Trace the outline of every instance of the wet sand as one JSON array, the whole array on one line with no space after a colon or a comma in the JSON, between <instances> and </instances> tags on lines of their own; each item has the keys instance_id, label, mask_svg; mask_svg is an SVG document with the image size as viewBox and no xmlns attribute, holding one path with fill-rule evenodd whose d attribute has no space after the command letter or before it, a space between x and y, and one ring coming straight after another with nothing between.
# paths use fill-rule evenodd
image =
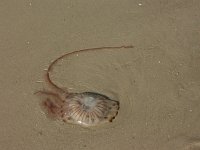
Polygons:
<instances>
[{"instance_id":1,"label":"wet sand","mask_svg":"<svg viewBox=\"0 0 200 150\"><path fill-rule=\"evenodd\" d=\"M80 1L55 1L51 0L35 1L18 0L20 1L0 1L0 41L1 71L0 76L1 86L0 125L0 149L7 150L65 150L69 149L74 150L82 149L87 150L165 150L195 150L200 149L200 49L199 43L200 39L200 0L132 0L116 1L112 0L108 2L90 0L86 2ZM43 84L35 81L43 81L44 69L56 58L65 53L80 49L95 47L130 45L135 45L132 49L87 52L77 56L73 56L57 65L53 73L53 80L59 85L72 91L92 91L102 93L120 102L119 113L114 122L91 128L87 128L48 119L40 107L38 99L33 94L36 90L43 89Z\"/></svg>"}]
</instances>

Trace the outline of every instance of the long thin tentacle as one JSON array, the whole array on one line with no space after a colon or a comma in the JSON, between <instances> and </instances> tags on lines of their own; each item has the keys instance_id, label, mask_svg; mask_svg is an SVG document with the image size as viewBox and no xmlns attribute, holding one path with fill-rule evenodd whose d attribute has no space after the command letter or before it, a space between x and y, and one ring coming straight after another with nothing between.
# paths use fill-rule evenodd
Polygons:
<instances>
[{"instance_id":1,"label":"long thin tentacle","mask_svg":"<svg viewBox=\"0 0 200 150\"><path fill-rule=\"evenodd\" d=\"M47 82L49 85L50 86L56 90L66 94L69 92L65 90L64 90L53 82L50 77L50 73L52 70L54 66L57 62L65 57L67 57L73 54L77 54L79 53L88 51L101 50L107 49L108 51L108 49L112 50L113 49L128 48L132 48L135 46L129 45L125 46L124 44L123 46L111 47L102 47L94 48L84 49L78 50L71 52L65 54L59 57L52 62L51 63L48 68L46 72L45 77L47 81Z\"/></svg>"}]
</instances>

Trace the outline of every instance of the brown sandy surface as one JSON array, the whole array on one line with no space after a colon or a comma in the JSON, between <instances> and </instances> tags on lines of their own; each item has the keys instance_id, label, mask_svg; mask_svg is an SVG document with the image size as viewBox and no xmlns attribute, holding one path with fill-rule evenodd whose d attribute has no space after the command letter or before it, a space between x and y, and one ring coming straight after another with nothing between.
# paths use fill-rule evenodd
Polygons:
<instances>
[{"instance_id":1,"label":"brown sandy surface","mask_svg":"<svg viewBox=\"0 0 200 150\"><path fill-rule=\"evenodd\" d=\"M98 1L90 0L86 1L54 0L0 0L0 62L1 67L0 78L1 95L0 114L0 150L76 150L80 149L87 150L194 150L200 150L200 29L200 0L122 0ZM82 127L48 119L40 108L38 100L33 94L36 90L41 89L43 84L35 82L43 79L44 70L49 65L50 61L64 53L78 49L95 47L128 45L133 44L135 48L109 51L100 51L84 53L76 57L71 57L68 62L64 60L54 71L54 79L58 84L79 91L96 91L107 95L119 101L121 105L119 113L114 122L93 128L86 129Z\"/></svg>"}]
</instances>

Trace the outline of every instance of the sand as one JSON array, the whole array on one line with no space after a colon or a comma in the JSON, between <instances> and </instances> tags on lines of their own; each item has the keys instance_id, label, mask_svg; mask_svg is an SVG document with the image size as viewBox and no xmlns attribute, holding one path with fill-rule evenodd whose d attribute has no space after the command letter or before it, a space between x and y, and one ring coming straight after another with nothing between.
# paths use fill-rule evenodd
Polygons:
<instances>
[{"instance_id":1,"label":"sand","mask_svg":"<svg viewBox=\"0 0 200 150\"><path fill-rule=\"evenodd\" d=\"M200 0L122 0L98 1L90 0L86 1L52 0L24 0L12 1L0 0L0 61L1 69L0 78L1 94L0 117L0 150L7 150L96 150L200 150L200 144L200 48L199 44L200 38ZM91 128L84 128L80 126L65 123L47 118L39 105L39 101L32 93L43 88L44 84L35 81L43 81L44 69L48 67L51 61L65 53L80 49L95 47L130 45L134 45L134 48L109 51L98 51L84 53L78 56L73 56L57 65L53 73L54 81L64 88L68 88L72 91L95 91L106 95L121 102L119 113L114 122Z\"/></svg>"}]
</instances>

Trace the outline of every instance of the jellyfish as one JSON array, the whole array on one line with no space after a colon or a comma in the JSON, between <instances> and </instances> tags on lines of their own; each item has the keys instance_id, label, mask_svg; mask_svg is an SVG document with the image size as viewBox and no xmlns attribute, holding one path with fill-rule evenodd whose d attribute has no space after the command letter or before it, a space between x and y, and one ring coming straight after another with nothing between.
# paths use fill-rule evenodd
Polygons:
<instances>
[{"instance_id":1,"label":"jellyfish","mask_svg":"<svg viewBox=\"0 0 200 150\"><path fill-rule=\"evenodd\" d=\"M35 92L35 95L39 96L41 100L41 105L44 111L48 117L61 120L67 123L77 124L86 127L94 126L108 122L112 122L117 115L120 107L119 101L113 100L107 96L99 93L93 92L71 93L67 90L60 87L53 82L50 77L50 74L53 69L54 65L60 60L71 55L71 54L75 54L88 51L99 50L108 49L106 50L112 49L129 48L133 48L133 46L120 46L118 47L105 47L85 49L74 51L63 55L53 61L49 66L45 73L45 81L51 90L46 90L46 89Z\"/></svg>"}]
</instances>

